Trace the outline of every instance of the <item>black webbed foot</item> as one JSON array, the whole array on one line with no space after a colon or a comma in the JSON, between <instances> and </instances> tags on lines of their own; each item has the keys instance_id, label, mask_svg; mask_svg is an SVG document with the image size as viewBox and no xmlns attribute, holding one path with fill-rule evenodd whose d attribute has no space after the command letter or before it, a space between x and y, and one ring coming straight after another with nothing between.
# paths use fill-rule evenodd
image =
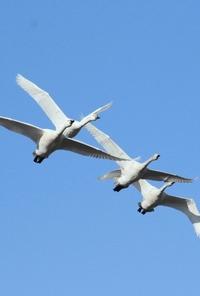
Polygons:
<instances>
[{"instance_id":1,"label":"black webbed foot","mask_svg":"<svg viewBox=\"0 0 200 296\"><path fill-rule=\"evenodd\" d=\"M114 191L118 192L124 188L122 185L119 184L117 185L113 188L113 192Z\"/></svg>"},{"instance_id":2,"label":"black webbed foot","mask_svg":"<svg viewBox=\"0 0 200 296\"><path fill-rule=\"evenodd\" d=\"M44 159L45 158L37 155L36 155L34 159L32 160L36 163L41 163Z\"/></svg>"}]
</instances>

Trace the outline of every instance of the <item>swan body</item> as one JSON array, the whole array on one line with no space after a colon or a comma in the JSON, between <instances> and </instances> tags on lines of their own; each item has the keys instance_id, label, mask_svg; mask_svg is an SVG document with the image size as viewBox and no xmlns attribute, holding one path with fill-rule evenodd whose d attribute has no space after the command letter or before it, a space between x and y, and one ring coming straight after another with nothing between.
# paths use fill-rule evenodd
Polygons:
<instances>
[{"instance_id":1,"label":"swan body","mask_svg":"<svg viewBox=\"0 0 200 296\"><path fill-rule=\"evenodd\" d=\"M149 163L158 159L159 158L159 154L154 154L153 156L146 161L142 163L132 160L127 161L127 164L123 165L119 177L118 177L116 186L114 189L114 191L119 191L123 188L127 188L128 186L134 182L135 182L141 178L143 178L143 176L147 170L147 167Z\"/></svg>"},{"instance_id":2,"label":"swan body","mask_svg":"<svg viewBox=\"0 0 200 296\"><path fill-rule=\"evenodd\" d=\"M151 162L156 160L159 158L159 154L155 154L146 161L142 163L139 162L127 155L111 138L99 129L94 126L90 123L86 125L86 128L95 139L107 152L115 155L121 158L127 159L127 161L123 161L117 162L120 168L120 169L110 172L104 175L99 179L103 180L110 179L114 179L116 184L113 191L119 191L124 188L126 188L131 184L141 179L147 179L159 181L163 181L186 182L192 182L192 179L185 178L180 176L165 172L153 170L149 169L148 166Z\"/></svg>"},{"instance_id":3,"label":"swan body","mask_svg":"<svg viewBox=\"0 0 200 296\"><path fill-rule=\"evenodd\" d=\"M142 200L139 204L138 212L144 215L145 213L149 212L153 212L156 207L161 206L166 206L180 211L186 215L192 223L197 236L200 237L200 213L198 209L194 200L192 199L174 196L172 196L164 192L167 187L171 186L175 182L167 182L163 187L159 188L153 186L145 180L140 179L139 181L132 184L138 189L142 196Z\"/></svg>"},{"instance_id":4,"label":"swan body","mask_svg":"<svg viewBox=\"0 0 200 296\"><path fill-rule=\"evenodd\" d=\"M120 160L120 158L111 155L99 149L76 140L65 137L64 132L66 128L73 124L73 120L67 120L64 125L60 129L54 130L46 129L42 129L36 126L9 118L4 117L0 117L0 125L10 130L23 135L29 138L36 143L37 146L33 154L35 156L34 161L40 163L51 154L55 151L60 149L74 152L82 155L95 157L98 158L102 158L114 160Z\"/></svg>"},{"instance_id":5,"label":"swan body","mask_svg":"<svg viewBox=\"0 0 200 296\"><path fill-rule=\"evenodd\" d=\"M57 129L61 128L70 118L67 117L59 107L48 93L40 88L35 84L21 75L19 73L16 78L17 84L31 96L37 103L42 109ZM105 111L111 107L113 103L109 103L97 109L79 121L75 119L73 125L70 126L65 129L64 134L67 137L72 138L76 136L82 128L83 127L88 123L92 121L94 121L100 118L99 115L101 112Z\"/></svg>"}]
</instances>

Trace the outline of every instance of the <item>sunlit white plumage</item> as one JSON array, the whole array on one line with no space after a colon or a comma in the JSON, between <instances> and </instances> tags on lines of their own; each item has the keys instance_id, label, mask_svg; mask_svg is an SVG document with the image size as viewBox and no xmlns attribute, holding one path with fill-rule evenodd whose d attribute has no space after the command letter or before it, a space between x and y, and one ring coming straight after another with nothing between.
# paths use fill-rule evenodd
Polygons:
<instances>
[{"instance_id":1,"label":"sunlit white plumage","mask_svg":"<svg viewBox=\"0 0 200 296\"><path fill-rule=\"evenodd\" d=\"M180 176L165 172L152 170L146 167L153 161L155 160L160 156L157 154L154 155L145 162L141 163L130 157L106 134L99 129L94 126L90 123L85 126L90 133L95 139L107 152L115 155L121 158L129 159L129 161L123 161L117 162L120 168L120 169L108 173L101 177L102 180L109 179L114 179L116 183L114 190L119 191L124 188L128 187L128 186L141 178L144 179L149 179L159 181L164 181L187 182L191 182L192 179L185 178Z\"/></svg>"},{"instance_id":2,"label":"sunlit white plumage","mask_svg":"<svg viewBox=\"0 0 200 296\"><path fill-rule=\"evenodd\" d=\"M56 150L66 150L70 151L87 156L92 156L92 157L108 159L115 160L119 158L113 156L99 149L79 141L73 139L67 138L63 134L66 128L73 124L73 121L68 119L65 123L60 129L54 130L46 129L42 129L36 126L9 118L4 117L0 117L0 125L10 130L23 135L29 138L37 144L37 147L33 154L35 155L34 162L41 163L44 158L46 158Z\"/></svg>"},{"instance_id":3,"label":"sunlit white plumage","mask_svg":"<svg viewBox=\"0 0 200 296\"><path fill-rule=\"evenodd\" d=\"M59 129L63 127L63 126L70 118L67 117L59 107L48 93L29 80L22 76L23 75L18 74L16 78L17 84L29 94L37 103L42 109L57 129ZM109 103L97 109L88 115L84 117L81 121L74 120L74 124L69 127L65 129L64 134L66 137L70 137L71 138L77 135L81 128L85 126L88 122L94 121L98 119L100 113L105 111L111 107L113 103Z\"/></svg>"},{"instance_id":4,"label":"sunlit white plumage","mask_svg":"<svg viewBox=\"0 0 200 296\"><path fill-rule=\"evenodd\" d=\"M132 184L138 189L142 196L142 200L139 204L139 209L137 210L143 214L147 212L152 212L158 206L165 206L173 208L180 211L186 215L194 226L194 229L198 237L200 237L200 213L198 209L194 200L192 199L174 196L172 196L164 192L165 189L173 184L173 182L166 183L163 187L159 188L155 187L145 180L140 179L139 181Z\"/></svg>"}]
</instances>

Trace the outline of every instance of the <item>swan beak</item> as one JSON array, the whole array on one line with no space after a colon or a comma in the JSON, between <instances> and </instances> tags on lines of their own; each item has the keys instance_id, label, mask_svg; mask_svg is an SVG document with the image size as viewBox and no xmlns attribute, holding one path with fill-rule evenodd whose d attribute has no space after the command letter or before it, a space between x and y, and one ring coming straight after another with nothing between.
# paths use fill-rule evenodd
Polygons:
<instances>
[{"instance_id":1,"label":"swan beak","mask_svg":"<svg viewBox=\"0 0 200 296\"><path fill-rule=\"evenodd\" d=\"M69 123L70 126L76 121L74 120L70 120Z\"/></svg>"}]
</instances>

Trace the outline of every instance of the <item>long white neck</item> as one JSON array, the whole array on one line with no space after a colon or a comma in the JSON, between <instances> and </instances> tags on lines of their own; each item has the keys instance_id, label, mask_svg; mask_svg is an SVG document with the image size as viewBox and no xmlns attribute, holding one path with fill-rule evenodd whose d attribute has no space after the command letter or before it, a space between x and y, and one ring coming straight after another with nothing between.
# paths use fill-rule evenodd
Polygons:
<instances>
[{"instance_id":1,"label":"long white neck","mask_svg":"<svg viewBox=\"0 0 200 296\"><path fill-rule=\"evenodd\" d=\"M143 161L144 168L148 166L150 163L158 159L159 158L159 154L154 154L154 155L144 162Z\"/></svg>"},{"instance_id":2,"label":"long white neck","mask_svg":"<svg viewBox=\"0 0 200 296\"><path fill-rule=\"evenodd\" d=\"M66 127L66 125L62 128L61 129L58 133L58 137L60 137L69 126L67 125Z\"/></svg>"},{"instance_id":3,"label":"long white neck","mask_svg":"<svg viewBox=\"0 0 200 296\"><path fill-rule=\"evenodd\" d=\"M173 182L168 182L164 184L160 189L161 192L164 192L166 189L167 188L173 185L175 183Z\"/></svg>"},{"instance_id":4,"label":"long white neck","mask_svg":"<svg viewBox=\"0 0 200 296\"><path fill-rule=\"evenodd\" d=\"M89 116L84 117L83 119L81 119L80 123L81 127L85 126L87 124L92 121L94 120Z\"/></svg>"},{"instance_id":5,"label":"long white neck","mask_svg":"<svg viewBox=\"0 0 200 296\"><path fill-rule=\"evenodd\" d=\"M153 186L147 181L143 179L139 179L138 181L133 183L133 184L137 189L139 191L142 193L142 192L150 190L155 187Z\"/></svg>"}]
</instances>

